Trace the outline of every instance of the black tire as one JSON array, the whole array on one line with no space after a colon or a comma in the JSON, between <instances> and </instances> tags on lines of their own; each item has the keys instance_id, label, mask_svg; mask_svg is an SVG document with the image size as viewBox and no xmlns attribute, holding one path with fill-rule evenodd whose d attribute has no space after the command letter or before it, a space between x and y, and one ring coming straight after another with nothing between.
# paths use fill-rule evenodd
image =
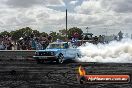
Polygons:
<instances>
[{"instance_id":1,"label":"black tire","mask_svg":"<svg viewBox=\"0 0 132 88\"><path fill-rule=\"evenodd\" d=\"M56 62L60 64L62 64L64 62L64 58L63 54L59 54L59 55Z\"/></svg>"}]
</instances>

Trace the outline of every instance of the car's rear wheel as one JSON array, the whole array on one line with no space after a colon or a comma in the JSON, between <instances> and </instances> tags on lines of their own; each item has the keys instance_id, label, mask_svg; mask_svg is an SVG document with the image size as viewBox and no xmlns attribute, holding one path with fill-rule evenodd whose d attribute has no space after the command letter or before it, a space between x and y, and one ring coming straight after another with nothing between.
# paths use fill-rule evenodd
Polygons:
<instances>
[{"instance_id":1,"label":"car's rear wheel","mask_svg":"<svg viewBox=\"0 0 132 88\"><path fill-rule=\"evenodd\" d=\"M64 58L63 54L59 54L59 55L57 59L57 63L62 64L64 62Z\"/></svg>"}]
</instances>

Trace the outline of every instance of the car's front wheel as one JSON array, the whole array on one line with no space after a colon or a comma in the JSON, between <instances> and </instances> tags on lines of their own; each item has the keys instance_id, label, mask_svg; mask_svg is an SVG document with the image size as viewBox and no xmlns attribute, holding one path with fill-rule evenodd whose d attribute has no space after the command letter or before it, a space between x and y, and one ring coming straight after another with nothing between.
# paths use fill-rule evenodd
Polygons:
<instances>
[{"instance_id":1,"label":"car's front wheel","mask_svg":"<svg viewBox=\"0 0 132 88\"><path fill-rule=\"evenodd\" d=\"M64 58L63 54L59 54L59 55L57 59L57 63L62 64L64 62Z\"/></svg>"}]
</instances>

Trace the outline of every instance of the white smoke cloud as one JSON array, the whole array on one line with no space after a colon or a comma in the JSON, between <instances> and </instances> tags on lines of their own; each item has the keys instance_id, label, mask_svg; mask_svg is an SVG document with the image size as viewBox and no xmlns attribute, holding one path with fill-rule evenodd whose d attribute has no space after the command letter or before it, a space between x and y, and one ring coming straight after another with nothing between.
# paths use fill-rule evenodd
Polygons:
<instances>
[{"instance_id":1,"label":"white smoke cloud","mask_svg":"<svg viewBox=\"0 0 132 88\"><path fill-rule=\"evenodd\" d=\"M113 41L108 44L101 44L95 45L88 43L87 43L84 45L80 47L79 48L80 51L82 56L81 58L78 58L79 61L84 62L105 62L106 64L106 62L110 63L108 62L121 63L132 63L132 40L130 39L123 39L123 40L119 42L117 41Z\"/></svg>"}]
</instances>

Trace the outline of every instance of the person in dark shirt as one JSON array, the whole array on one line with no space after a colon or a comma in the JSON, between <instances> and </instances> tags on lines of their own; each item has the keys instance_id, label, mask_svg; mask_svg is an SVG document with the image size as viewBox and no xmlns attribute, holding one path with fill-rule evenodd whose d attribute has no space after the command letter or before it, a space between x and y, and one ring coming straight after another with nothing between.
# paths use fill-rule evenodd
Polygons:
<instances>
[{"instance_id":1,"label":"person in dark shirt","mask_svg":"<svg viewBox=\"0 0 132 88\"><path fill-rule=\"evenodd\" d=\"M10 41L8 45L7 43L7 50L12 50L13 45Z\"/></svg>"},{"instance_id":2,"label":"person in dark shirt","mask_svg":"<svg viewBox=\"0 0 132 88\"><path fill-rule=\"evenodd\" d=\"M23 42L22 46L22 50L26 50L26 46Z\"/></svg>"},{"instance_id":3,"label":"person in dark shirt","mask_svg":"<svg viewBox=\"0 0 132 88\"><path fill-rule=\"evenodd\" d=\"M118 33L119 39L120 42L123 38L123 33L121 31Z\"/></svg>"},{"instance_id":4,"label":"person in dark shirt","mask_svg":"<svg viewBox=\"0 0 132 88\"><path fill-rule=\"evenodd\" d=\"M49 35L48 38L49 42L52 42L52 36Z\"/></svg>"},{"instance_id":5,"label":"person in dark shirt","mask_svg":"<svg viewBox=\"0 0 132 88\"><path fill-rule=\"evenodd\" d=\"M98 37L96 35L94 38L94 44L98 44Z\"/></svg>"}]
</instances>

